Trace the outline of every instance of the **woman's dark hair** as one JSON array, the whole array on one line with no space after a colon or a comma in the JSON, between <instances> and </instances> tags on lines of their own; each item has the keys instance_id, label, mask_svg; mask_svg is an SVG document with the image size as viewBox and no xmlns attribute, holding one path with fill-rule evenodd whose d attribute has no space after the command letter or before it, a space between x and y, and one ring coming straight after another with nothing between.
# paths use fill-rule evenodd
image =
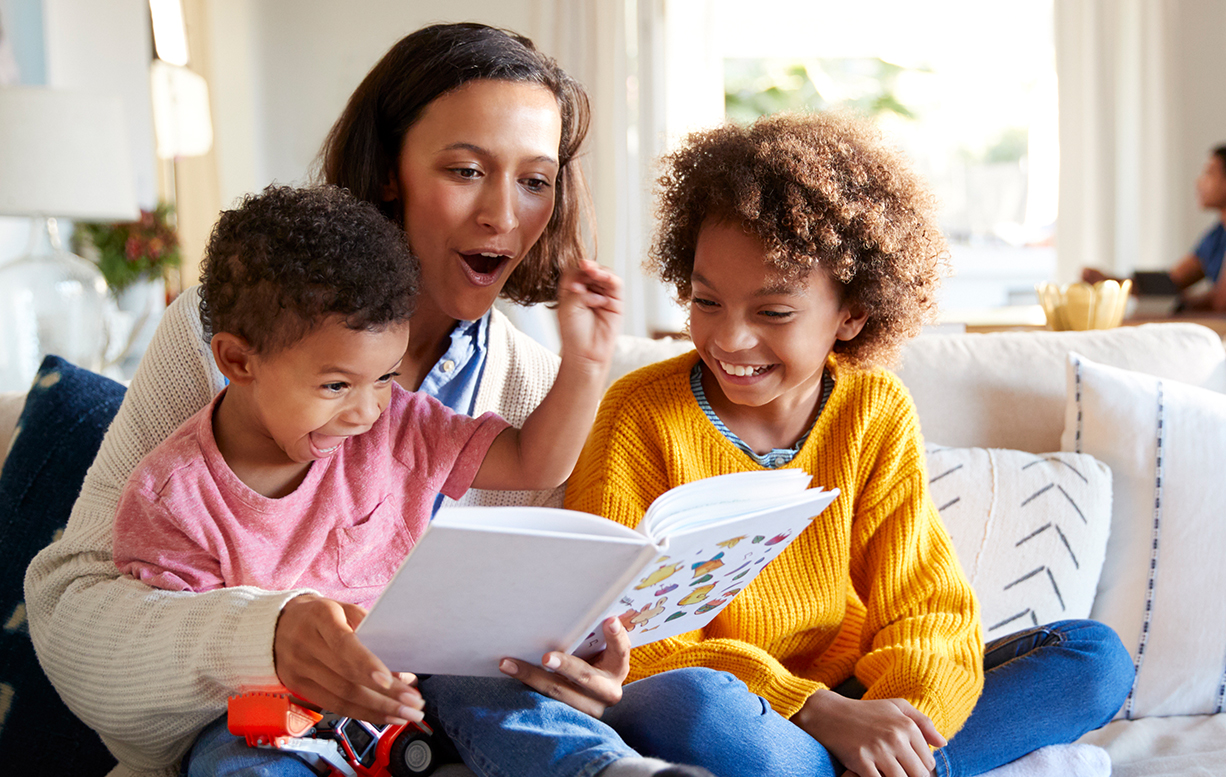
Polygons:
<instances>
[{"instance_id":1,"label":"woman's dark hair","mask_svg":"<svg viewBox=\"0 0 1226 777\"><path fill-rule=\"evenodd\" d=\"M236 208L222 212L210 238L202 265L200 312L206 342L220 331L242 336L258 354L268 355L282 351L308 334L326 318L338 315L351 330L376 330L408 320L413 312L418 281L418 268L403 231L381 215L375 207L332 185L298 188L271 185L260 194L247 196Z\"/></svg>"},{"instance_id":2,"label":"woman's dark hair","mask_svg":"<svg viewBox=\"0 0 1226 777\"><path fill-rule=\"evenodd\" d=\"M438 24L417 30L396 43L369 72L330 131L319 156L323 181L349 189L359 198L376 205L388 217L400 225L403 216L399 201L384 201L385 187L396 171L404 136L432 101L476 79L536 83L548 89L557 99L562 121L554 211L542 235L508 279L501 295L517 303L528 304L555 300L562 268L575 264L584 254L580 212L591 213L590 197L576 157L591 121L588 99L584 89L524 36L477 23Z\"/></svg>"},{"instance_id":3,"label":"woman's dark hair","mask_svg":"<svg viewBox=\"0 0 1226 777\"><path fill-rule=\"evenodd\" d=\"M1218 157L1224 169L1226 169L1226 144L1222 144L1212 149L1211 153Z\"/></svg>"}]
</instances>

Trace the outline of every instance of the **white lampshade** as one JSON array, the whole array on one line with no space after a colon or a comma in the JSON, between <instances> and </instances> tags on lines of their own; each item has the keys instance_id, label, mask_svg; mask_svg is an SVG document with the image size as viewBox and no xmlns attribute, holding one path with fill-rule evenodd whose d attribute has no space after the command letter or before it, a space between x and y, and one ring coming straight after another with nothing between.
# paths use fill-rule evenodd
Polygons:
<instances>
[{"instance_id":1,"label":"white lampshade","mask_svg":"<svg viewBox=\"0 0 1226 777\"><path fill-rule=\"evenodd\" d=\"M134 220L140 216L121 103L118 98L61 90L10 87L0 89L0 215L58 217L79 220L109 221Z\"/></svg>"},{"instance_id":2,"label":"white lampshade","mask_svg":"<svg viewBox=\"0 0 1226 777\"><path fill-rule=\"evenodd\" d=\"M106 344L105 317L107 285L97 266L61 249L56 218L104 221L135 220L140 217L120 100L84 93L32 88L4 88L0 90L0 215L34 217L30 253L0 266L0 390L26 389L44 355L56 354L89 369L99 369ZM50 240L50 253L42 251L35 238L44 228Z\"/></svg>"}]
</instances>

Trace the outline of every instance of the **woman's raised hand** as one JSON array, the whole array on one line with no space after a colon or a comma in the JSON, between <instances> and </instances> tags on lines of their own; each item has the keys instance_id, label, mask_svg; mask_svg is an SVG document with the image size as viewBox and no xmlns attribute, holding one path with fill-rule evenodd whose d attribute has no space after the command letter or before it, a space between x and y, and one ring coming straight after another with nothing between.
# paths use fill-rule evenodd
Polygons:
<instances>
[{"instance_id":1,"label":"woman's raised hand","mask_svg":"<svg viewBox=\"0 0 1226 777\"><path fill-rule=\"evenodd\" d=\"M393 675L385 665L359 642L354 631L367 612L361 607L313 595L302 595L292 599L283 608L276 624L273 647L276 672L282 684L295 695L328 711L373 723L400 723L421 721L424 701L414 685L416 678L410 674Z\"/></svg>"},{"instance_id":2,"label":"woman's raised hand","mask_svg":"<svg viewBox=\"0 0 1226 777\"><path fill-rule=\"evenodd\" d=\"M565 271L559 284L559 301L558 314L562 357L588 362L597 367L606 368L611 361L617 336L620 332L622 312L622 283L618 276L594 262L584 259L579 266Z\"/></svg>"},{"instance_id":3,"label":"woman's raised hand","mask_svg":"<svg viewBox=\"0 0 1226 777\"><path fill-rule=\"evenodd\" d=\"M565 653L553 652L546 654L540 667L506 657L500 664L501 671L520 680L542 694L567 704L598 719L607 708L622 700L622 684L629 672L630 639L621 622L615 616L605 620L601 625L606 639L607 647L590 662Z\"/></svg>"}]
</instances>

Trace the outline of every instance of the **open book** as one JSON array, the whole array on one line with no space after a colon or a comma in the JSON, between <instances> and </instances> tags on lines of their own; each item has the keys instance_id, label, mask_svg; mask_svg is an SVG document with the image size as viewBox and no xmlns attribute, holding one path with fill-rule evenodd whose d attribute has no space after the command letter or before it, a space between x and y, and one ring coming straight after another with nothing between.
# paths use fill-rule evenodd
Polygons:
<instances>
[{"instance_id":1,"label":"open book","mask_svg":"<svg viewBox=\"0 0 1226 777\"><path fill-rule=\"evenodd\" d=\"M809 488L811 477L800 469L784 469L722 475L679 486L657 497L635 531L595 515L553 508L515 507L462 507L439 512L357 630L358 638L394 671L499 677L498 662L506 656L538 664L546 651L560 650L586 657L605 647L599 624L612 614L621 618L635 646L694 630L707 624L831 503L839 491Z\"/></svg>"}]
</instances>

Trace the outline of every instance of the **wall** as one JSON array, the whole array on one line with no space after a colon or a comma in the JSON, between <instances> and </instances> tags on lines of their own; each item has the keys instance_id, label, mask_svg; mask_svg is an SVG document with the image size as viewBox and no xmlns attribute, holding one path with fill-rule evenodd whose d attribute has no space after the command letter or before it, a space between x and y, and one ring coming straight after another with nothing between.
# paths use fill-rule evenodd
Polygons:
<instances>
[{"instance_id":1,"label":"wall","mask_svg":"<svg viewBox=\"0 0 1226 777\"><path fill-rule=\"evenodd\" d=\"M357 6L325 0L212 0L211 9L212 72L210 77L222 205L227 207L237 197L273 182L304 183L325 135L355 87L388 48L406 34L430 22L475 20L525 31L532 23L528 2L501 0L452 0L444 4L380 0L368 0Z\"/></svg>"},{"instance_id":2,"label":"wall","mask_svg":"<svg viewBox=\"0 0 1226 777\"><path fill-rule=\"evenodd\" d=\"M1218 0L1057 0L1055 7L1060 101L1061 182L1057 245L1059 279L1073 280L1082 266L1098 266L1115 275L1128 275L1135 269L1169 268L1189 251L1201 233L1212 223L1213 215L1198 211L1193 186L1211 147L1226 140L1226 102L1220 99L1223 70L1222 52L1226 49L1226 4Z\"/></svg>"},{"instance_id":3,"label":"wall","mask_svg":"<svg viewBox=\"0 0 1226 777\"><path fill-rule=\"evenodd\" d=\"M1180 215L1175 224L1175 243L1167 247L1169 259L1156 266L1168 266L1179 256L1188 253L1200 236L1215 221L1216 215L1197 210L1193 182L1204 166L1210 149L1226 142L1226 100L1222 99L1224 79L1226 75L1226 3L1221 0L1181 0L1172 35L1181 54L1171 84L1178 101L1179 123L1174 190L1172 196Z\"/></svg>"}]
</instances>

